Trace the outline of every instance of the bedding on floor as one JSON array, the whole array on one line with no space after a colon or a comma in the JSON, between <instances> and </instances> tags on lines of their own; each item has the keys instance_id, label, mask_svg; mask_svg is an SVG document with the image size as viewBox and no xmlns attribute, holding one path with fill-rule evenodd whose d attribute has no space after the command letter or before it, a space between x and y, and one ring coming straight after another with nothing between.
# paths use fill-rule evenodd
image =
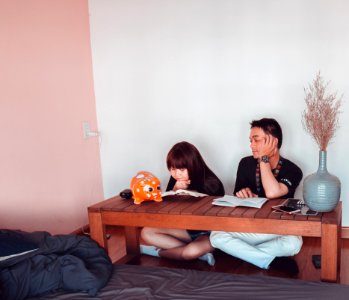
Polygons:
<instances>
[{"instance_id":1,"label":"bedding on floor","mask_svg":"<svg viewBox=\"0 0 349 300\"><path fill-rule=\"evenodd\" d=\"M79 291L83 291L86 296L94 296L108 281L112 272L113 267L110 259L104 249L99 246L96 242L85 236L69 235L51 235L47 232L36 232L30 233L21 231L9 230L0 230L0 259L0 300L20 300L45 294L51 291L61 290L74 292Z\"/></svg>"},{"instance_id":2,"label":"bedding on floor","mask_svg":"<svg viewBox=\"0 0 349 300\"><path fill-rule=\"evenodd\" d=\"M208 300L233 299L274 300L307 300L315 299L320 300L329 299L341 300L348 299L349 295L349 286L337 284L317 282L310 282L299 280L266 276L248 275L238 275L215 272L200 271L184 269L176 269L161 267L145 267L133 265L114 265L112 275L107 285L100 290L95 296L89 297L86 293L78 292L74 293L58 292L37 298L31 298L27 300L39 299L44 300L52 299L61 300L82 300L86 299L93 300L107 300L128 299L133 300L164 299L189 300L193 299Z\"/></svg>"}]
</instances>

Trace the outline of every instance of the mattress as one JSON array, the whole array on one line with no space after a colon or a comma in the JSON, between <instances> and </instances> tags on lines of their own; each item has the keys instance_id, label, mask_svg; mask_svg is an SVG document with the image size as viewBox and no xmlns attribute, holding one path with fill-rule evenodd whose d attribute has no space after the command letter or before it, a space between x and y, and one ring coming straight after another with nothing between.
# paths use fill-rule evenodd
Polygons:
<instances>
[{"instance_id":1,"label":"mattress","mask_svg":"<svg viewBox=\"0 0 349 300\"><path fill-rule=\"evenodd\" d=\"M267 300L302 299L306 300L313 299L333 299L340 300L349 298L349 286L332 283L301 281L303 280L254 275L237 275L224 273L159 267L148 267L133 265L114 265L111 277L107 285L94 297L90 297L85 293L81 292L73 293L69 293L61 291L49 294L36 299L55 299L59 300L68 299L72 300L97 299L111 300L118 299L130 299L134 300L143 299L181 299L186 300L193 299L208 300L231 299L263 299Z\"/></svg>"}]
</instances>

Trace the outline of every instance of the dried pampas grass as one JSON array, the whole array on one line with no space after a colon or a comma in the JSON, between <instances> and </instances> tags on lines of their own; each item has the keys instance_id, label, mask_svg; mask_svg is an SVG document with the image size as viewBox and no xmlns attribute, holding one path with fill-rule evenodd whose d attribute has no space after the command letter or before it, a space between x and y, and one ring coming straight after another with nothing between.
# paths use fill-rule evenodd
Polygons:
<instances>
[{"instance_id":1,"label":"dried pampas grass","mask_svg":"<svg viewBox=\"0 0 349 300\"><path fill-rule=\"evenodd\" d=\"M339 127L339 123L338 121L343 95L337 101L337 94L325 94L329 83L325 84L319 72L314 80L305 91L305 96L306 108L302 114L302 123L303 127L314 139L318 145L321 151L326 151L328 145L330 141L334 136L335 132Z\"/></svg>"}]
</instances>

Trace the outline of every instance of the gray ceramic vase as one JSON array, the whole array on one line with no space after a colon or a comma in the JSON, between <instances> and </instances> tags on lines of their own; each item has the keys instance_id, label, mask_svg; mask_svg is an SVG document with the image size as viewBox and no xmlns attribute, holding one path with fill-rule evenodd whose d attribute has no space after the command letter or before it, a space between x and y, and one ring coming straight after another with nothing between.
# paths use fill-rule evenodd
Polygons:
<instances>
[{"instance_id":1,"label":"gray ceramic vase","mask_svg":"<svg viewBox=\"0 0 349 300\"><path fill-rule=\"evenodd\" d=\"M340 180L335 176L330 174L327 170L326 164L327 156L327 151L319 151L319 164L317 172L307 176L304 180L303 187L303 197L306 205L311 209L320 212L328 212L333 210L336 206L340 198L341 186Z\"/></svg>"}]
</instances>

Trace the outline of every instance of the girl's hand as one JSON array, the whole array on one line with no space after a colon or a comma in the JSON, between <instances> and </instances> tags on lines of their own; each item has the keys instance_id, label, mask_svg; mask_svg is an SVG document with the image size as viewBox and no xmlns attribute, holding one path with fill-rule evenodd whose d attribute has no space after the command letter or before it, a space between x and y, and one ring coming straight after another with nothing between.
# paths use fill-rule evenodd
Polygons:
<instances>
[{"instance_id":1,"label":"girl's hand","mask_svg":"<svg viewBox=\"0 0 349 300\"><path fill-rule=\"evenodd\" d=\"M180 189L184 189L184 190L188 189L188 188L190 184L190 180L180 180L176 181L176 183L173 189L175 191Z\"/></svg>"}]
</instances>

